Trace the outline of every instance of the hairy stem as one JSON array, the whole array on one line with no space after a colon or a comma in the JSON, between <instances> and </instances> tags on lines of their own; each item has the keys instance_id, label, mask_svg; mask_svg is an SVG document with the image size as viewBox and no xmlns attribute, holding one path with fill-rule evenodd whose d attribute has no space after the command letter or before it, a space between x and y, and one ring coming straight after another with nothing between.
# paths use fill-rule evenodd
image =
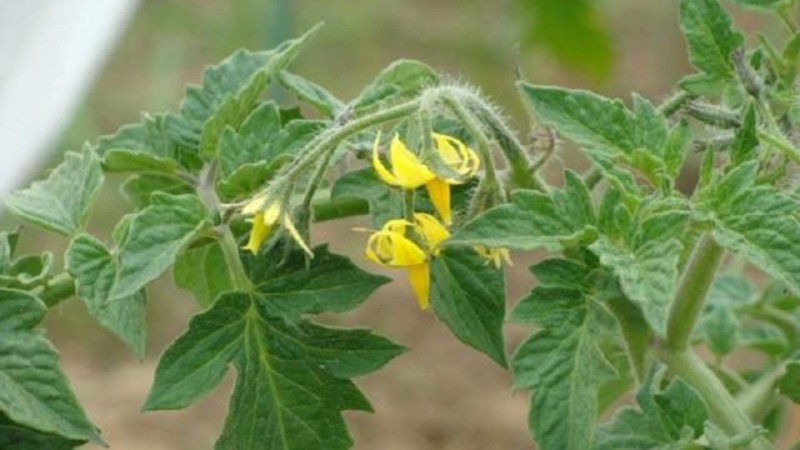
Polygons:
<instances>
[{"instance_id":1,"label":"hairy stem","mask_svg":"<svg viewBox=\"0 0 800 450\"><path fill-rule=\"evenodd\" d=\"M697 355L692 349L667 349L661 356L662 361L677 375L690 384L701 396L706 401L712 421L732 436L749 432L753 426L746 414L742 411L735 400L716 376ZM765 437L758 437L745 447L749 450L775 450L772 445Z\"/></svg>"},{"instance_id":2,"label":"hairy stem","mask_svg":"<svg viewBox=\"0 0 800 450\"><path fill-rule=\"evenodd\" d=\"M736 398L737 403L742 411L752 420L761 421L766 413L774 406L778 396L776 390L776 384L785 372L785 364L781 363L763 375L754 383L740 393Z\"/></svg>"},{"instance_id":3,"label":"hairy stem","mask_svg":"<svg viewBox=\"0 0 800 450\"><path fill-rule=\"evenodd\" d=\"M44 285L39 286L29 292L33 295L36 296L44 302L48 307L52 307L72 297L76 294L76 285L74 280L67 272L63 272L47 281Z\"/></svg>"},{"instance_id":4,"label":"hairy stem","mask_svg":"<svg viewBox=\"0 0 800 450\"><path fill-rule=\"evenodd\" d=\"M646 375L648 351L652 333L644 318L640 309L624 296L609 298L607 304L612 313L616 318L619 324L622 335L625 342L626 350L638 382L642 381Z\"/></svg>"},{"instance_id":5,"label":"hairy stem","mask_svg":"<svg viewBox=\"0 0 800 450\"><path fill-rule=\"evenodd\" d=\"M683 350L688 348L693 330L704 304L705 299L713 281L717 269L721 261L723 250L713 239L710 235L706 234L697 245L688 264L684 270L677 293L671 304L668 316L666 342L667 347L674 350Z\"/></svg>"}]
</instances>

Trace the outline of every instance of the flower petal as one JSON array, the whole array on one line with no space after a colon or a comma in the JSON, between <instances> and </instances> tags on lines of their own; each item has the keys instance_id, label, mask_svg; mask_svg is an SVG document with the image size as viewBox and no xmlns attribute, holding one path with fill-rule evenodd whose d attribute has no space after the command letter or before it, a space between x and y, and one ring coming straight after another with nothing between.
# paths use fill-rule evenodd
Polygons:
<instances>
[{"instance_id":1,"label":"flower petal","mask_svg":"<svg viewBox=\"0 0 800 450\"><path fill-rule=\"evenodd\" d=\"M380 159L378 150L380 139L380 133L377 134L373 147L372 160L372 165L379 177L384 183L395 186L400 186L400 182L394 174L387 169Z\"/></svg>"},{"instance_id":2,"label":"flower petal","mask_svg":"<svg viewBox=\"0 0 800 450\"><path fill-rule=\"evenodd\" d=\"M403 267L421 264L427 261L427 257L424 251L415 243L400 233L388 231L379 231L371 235L368 241L365 253L366 257L375 263L395 267Z\"/></svg>"},{"instance_id":3,"label":"flower petal","mask_svg":"<svg viewBox=\"0 0 800 450\"><path fill-rule=\"evenodd\" d=\"M408 267L408 275L410 284L419 304L420 309L425 310L429 307L430 277L429 264L425 263Z\"/></svg>"},{"instance_id":4,"label":"flower petal","mask_svg":"<svg viewBox=\"0 0 800 450\"><path fill-rule=\"evenodd\" d=\"M461 141L453 137L446 135L437 133L433 133L434 142L439 155L446 164L463 178L471 177L477 172L480 166L480 159L477 153L468 147ZM446 180L451 184L459 184L464 180L452 179Z\"/></svg>"},{"instance_id":5,"label":"flower petal","mask_svg":"<svg viewBox=\"0 0 800 450\"><path fill-rule=\"evenodd\" d=\"M450 192L450 186L448 182L440 178L435 178L425 185L431 202L439 215L447 226L452 223Z\"/></svg>"},{"instance_id":6,"label":"flower petal","mask_svg":"<svg viewBox=\"0 0 800 450\"><path fill-rule=\"evenodd\" d=\"M415 218L417 230L425 240L431 254L436 255L438 254L438 248L442 242L449 238L450 234L446 227L441 224L435 217L429 214L421 213L415 213Z\"/></svg>"},{"instance_id":7,"label":"flower petal","mask_svg":"<svg viewBox=\"0 0 800 450\"><path fill-rule=\"evenodd\" d=\"M314 257L313 253L304 240L296 228L288 214L285 214L283 218L283 224L285 228L293 239L309 256Z\"/></svg>"},{"instance_id":8,"label":"flower petal","mask_svg":"<svg viewBox=\"0 0 800 450\"><path fill-rule=\"evenodd\" d=\"M242 210L242 214L247 215L254 215L265 208L266 195L258 195L253 198L244 206Z\"/></svg>"},{"instance_id":9,"label":"flower petal","mask_svg":"<svg viewBox=\"0 0 800 450\"><path fill-rule=\"evenodd\" d=\"M269 236L271 231L271 227L265 224L262 213L253 218L252 224L253 223L247 245L242 248L248 250L253 254L256 255L262 244Z\"/></svg>"},{"instance_id":10,"label":"flower petal","mask_svg":"<svg viewBox=\"0 0 800 450\"><path fill-rule=\"evenodd\" d=\"M390 146L390 154L392 166L392 171L398 181L400 186L410 189L415 189L435 178L435 174L414 155L396 135L393 139Z\"/></svg>"}]
</instances>

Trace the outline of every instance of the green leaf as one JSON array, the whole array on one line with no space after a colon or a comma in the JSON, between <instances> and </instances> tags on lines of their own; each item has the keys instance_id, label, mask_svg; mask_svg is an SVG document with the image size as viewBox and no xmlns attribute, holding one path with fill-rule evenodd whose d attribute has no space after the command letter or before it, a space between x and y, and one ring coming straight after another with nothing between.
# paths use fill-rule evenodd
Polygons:
<instances>
[{"instance_id":1,"label":"green leaf","mask_svg":"<svg viewBox=\"0 0 800 450\"><path fill-rule=\"evenodd\" d=\"M379 229L386 221L403 215L402 196L400 192L389 187L378 178L373 168L369 167L346 173L337 179L331 191L331 200L339 200L345 198L358 198L367 201L372 225Z\"/></svg>"},{"instance_id":2,"label":"green leaf","mask_svg":"<svg viewBox=\"0 0 800 450\"><path fill-rule=\"evenodd\" d=\"M755 287L750 281L743 277L731 274L721 274L715 278L714 282L708 294L707 305L702 314L697 327L696 333L706 344L711 351L719 355L725 355L733 351L737 346L741 338L741 324L737 315L737 311L754 305L758 298Z\"/></svg>"},{"instance_id":3,"label":"green leaf","mask_svg":"<svg viewBox=\"0 0 800 450\"><path fill-rule=\"evenodd\" d=\"M154 384L145 406L146 410L183 408L211 391L222 379L230 363L234 365L238 373L229 411L222 433L216 445L217 450L278 450L321 448L334 450L350 448L352 442L340 412L344 410L370 410L369 403L348 378L368 373L382 366L403 350L388 340L364 330L346 330L323 327L304 320L291 319L271 307L270 301L260 296L240 293L225 293L209 309L192 319L188 330L167 350L159 363Z\"/></svg>"},{"instance_id":4,"label":"green leaf","mask_svg":"<svg viewBox=\"0 0 800 450\"><path fill-rule=\"evenodd\" d=\"M600 335L615 331L614 320L603 304L594 296L595 290L590 287L590 270L581 264L566 260L547 260L531 268L538 280L538 285L529 296L520 301L512 313L512 321L537 325L540 329L523 342L514 352L511 363L515 387L533 390L529 423L540 449L584 450L590 447L598 411L598 388L617 375L600 348Z\"/></svg>"},{"instance_id":5,"label":"green leaf","mask_svg":"<svg viewBox=\"0 0 800 450\"><path fill-rule=\"evenodd\" d=\"M536 86L522 82L518 83L523 93L523 99L531 105L539 119L552 126L561 134L580 145L585 146L590 151L596 151L610 156L629 153L635 147L633 140L632 115L619 100L611 100L588 91L563 89L558 87Z\"/></svg>"},{"instance_id":6,"label":"green leaf","mask_svg":"<svg viewBox=\"0 0 800 450\"><path fill-rule=\"evenodd\" d=\"M98 322L125 342L140 359L144 357L146 342L146 308L147 300L145 292L141 289L130 296L112 299L110 295L117 275L117 260L101 242L87 234L79 234L72 241L65 255L66 269L75 280L77 294L85 303L89 312Z\"/></svg>"},{"instance_id":7,"label":"green leaf","mask_svg":"<svg viewBox=\"0 0 800 450\"><path fill-rule=\"evenodd\" d=\"M159 276L173 264L178 254L197 234L210 225L207 220L208 212L198 197L194 195L182 195L176 196L158 193L151 197L151 206L131 216L127 237L118 243L119 248L116 254L117 267L115 280L109 296L112 300L129 297L140 291L146 284Z\"/></svg>"},{"instance_id":8,"label":"green leaf","mask_svg":"<svg viewBox=\"0 0 800 450\"><path fill-rule=\"evenodd\" d=\"M323 130L325 122L309 120L293 120L283 127L279 109L272 103L265 103L252 112L238 131L227 127L220 140L220 178L217 184L217 189L221 196L228 199L251 194L258 189L273 175L296 156L297 152Z\"/></svg>"},{"instance_id":9,"label":"green leaf","mask_svg":"<svg viewBox=\"0 0 800 450\"><path fill-rule=\"evenodd\" d=\"M568 171L565 176L566 186L561 190L555 190L549 195L534 191L520 190L511 193L511 203L494 207L466 224L448 240L448 245L484 245L491 248L505 247L523 250L532 250L540 248L555 251L592 240L596 235L594 227L595 219L589 192L578 175Z\"/></svg>"},{"instance_id":10,"label":"green leaf","mask_svg":"<svg viewBox=\"0 0 800 450\"><path fill-rule=\"evenodd\" d=\"M227 58L216 66L207 68L204 72L201 86L191 86L187 89L186 96L180 108L180 117L175 119L187 132L189 140L197 142L201 156L208 159L216 154L220 135L227 126L237 129L257 104L258 99L272 77L285 68L292 62L320 26L316 26L300 37L283 43L273 50L258 52L240 50Z\"/></svg>"},{"instance_id":11,"label":"green leaf","mask_svg":"<svg viewBox=\"0 0 800 450\"><path fill-rule=\"evenodd\" d=\"M748 431L733 436L729 436L718 427L708 420L705 425L705 429L704 434L712 450L739 450L745 447L758 437L766 436L769 432L764 427L758 426L751 427Z\"/></svg>"},{"instance_id":12,"label":"green leaf","mask_svg":"<svg viewBox=\"0 0 800 450\"><path fill-rule=\"evenodd\" d=\"M573 0L566 2L559 0L519 0L525 20L526 40L531 43L545 48L561 63L578 73L586 74L596 79L605 80L611 75L615 56L615 51L611 34L601 15L602 8L594 2L586 0Z\"/></svg>"},{"instance_id":13,"label":"green leaf","mask_svg":"<svg viewBox=\"0 0 800 450\"><path fill-rule=\"evenodd\" d=\"M751 104L746 110L743 123L736 133L731 148L731 161L735 166L754 159L756 155L756 149L759 143L757 135L755 107Z\"/></svg>"},{"instance_id":14,"label":"green leaf","mask_svg":"<svg viewBox=\"0 0 800 450\"><path fill-rule=\"evenodd\" d=\"M30 330L42 320L46 311L45 305L35 297L22 291L0 288L0 412L16 423L42 432L57 434L67 438L92 441L98 444L102 441L76 400L59 366L57 353L41 335Z\"/></svg>"},{"instance_id":15,"label":"green leaf","mask_svg":"<svg viewBox=\"0 0 800 450\"><path fill-rule=\"evenodd\" d=\"M743 256L770 276L785 284L795 293L800 293L800 229L800 223L795 215L799 206L796 200L770 186L755 185L755 180L758 170L757 162L753 161L739 166L718 180L711 190L709 204L705 206L712 211L716 225L713 235L716 241L721 245L735 253Z\"/></svg>"},{"instance_id":16,"label":"green leaf","mask_svg":"<svg viewBox=\"0 0 800 450\"><path fill-rule=\"evenodd\" d=\"M194 188L184 181L176 177L159 173L141 173L134 176L125 181L121 187L122 193L131 204L137 209L143 209L151 204L151 197L153 193L158 192L175 195L189 194L194 192Z\"/></svg>"},{"instance_id":17,"label":"green leaf","mask_svg":"<svg viewBox=\"0 0 800 450\"><path fill-rule=\"evenodd\" d=\"M26 289L41 285L49 278L53 262L53 254L49 252L45 252L39 255L28 255L18 257L13 263L7 275L0 275L0 285L15 287Z\"/></svg>"},{"instance_id":18,"label":"green leaf","mask_svg":"<svg viewBox=\"0 0 800 450\"><path fill-rule=\"evenodd\" d=\"M181 252L176 259L173 269L173 275L176 285L191 292L199 305L204 308L209 306L222 293L233 290L233 277L230 272L220 243L214 239L207 243L189 248Z\"/></svg>"},{"instance_id":19,"label":"green leaf","mask_svg":"<svg viewBox=\"0 0 800 450\"><path fill-rule=\"evenodd\" d=\"M610 422L598 428L593 449L598 450L679 450L702 435L707 415L705 404L696 392L682 380L677 378L664 390L659 392L663 372L655 368L649 372L636 397L639 408L624 407L616 413Z\"/></svg>"},{"instance_id":20,"label":"green leaf","mask_svg":"<svg viewBox=\"0 0 800 450\"><path fill-rule=\"evenodd\" d=\"M38 431L13 422L0 414L0 448L4 449L23 450L71 450L84 444L86 440L77 440L69 439L53 434Z\"/></svg>"},{"instance_id":21,"label":"green leaf","mask_svg":"<svg viewBox=\"0 0 800 450\"><path fill-rule=\"evenodd\" d=\"M666 172L669 179L674 181L678 177L691 148L691 144L692 140L691 131L688 124L684 119L677 123L670 132L665 144L664 153L664 163Z\"/></svg>"},{"instance_id":22,"label":"green leaf","mask_svg":"<svg viewBox=\"0 0 800 450\"><path fill-rule=\"evenodd\" d=\"M85 225L91 202L103 182L103 176L99 158L92 152L76 153L68 151L63 162L43 181L34 182L31 187L11 194L6 200L6 204L10 211L24 219L52 231L67 235L72 235L82 230Z\"/></svg>"},{"instance_id":23,"label":"green leaf","mask_svg":"<svg viewBox=\"0 0 800 450\"><path fill-rule=\"evenodd\" d=\"M602 264L612 269L617 274L622 288L628 298L640 306L649 325L661 336L665 335L668 309L677 288L678 274L678 264L683 248L680 239L688 219L688 211L681 209L675 209L670 205L661 206L657 203L649 206L652 212L640 212L636 222L614 227L623 231L622 239L613 239L606 232L588 248L599 257Z\"/></svg>"},{"instance_id":24,"label":"green leaf","mask_svg":"<svg viewBox=\"0 0 800 450\"><path fill-rule=\"evenodd\" d=\"M699 70L707 75L710 79L721 80L727 80L734 78L734 69L731 57L732 52L743 45L743 36L733 29L732 22L729 14L725 11L717 0L681 0L680 7L680 27L685 37L688 46L691 63Z\"/></svg>"},{"instance_id":25,"label":"green leaf","mask_svg":"<svg viewBox=\"0 0 800 450\"><path fill-rule=\"evenodd\" d=\"M127 150L128 149L110 149L105 153L103 163L103 169L107 172L146 171L172 173L178 169L178 164L175 160L151 155L146 153Z\"/></svg>"},{"instance_id":26,"label":"green leaf","mask_svg":"<svg viewBox=\"0 0 800 450\"><path fill-rule=\"evenodd\" d=\"M309 103L311 105L325 117L332 119L337 117L345 110L345 105L332 94L321 86L304 78L286 71L282 71L279 75L279 79L283 87L296 94L298 98Z\"/></svg>"},{"instance_id":27,"label":"green leaf","mask_svg":"<svg viewBox=\"0 0 800 450\"><path fill-rule=\"evenodd\" d=\"M778 387L781 394L791 399L795 403L800 404L800 361L790 361L786 366L786 370L784 374L780 379L778 383Z\"/></svg>"},{"instance_id":28,"label":"green leaf","mask_svg":"<svg viewBox=\"0 0 800 450\"><path fill-rule=\"evenodd\" d=\"M435 85L439 80L439 76L432 68L418 61L401 59L394 62L384 69L371 84L367 86L349 106L357 113L361 113L367 110L392 101L396 101L404 97L413 97L426 87Z\"/></svg>"},{"instance_id":29,"label":"green leaf","mask_svg":"<svg viewBox=\"0 0 800 450\"><path fill-rule=\"evenodd\" d=\"M507 366L502 328L505 315L505 285L502 271L494 267L470 248L453 248L442 251L431 263L431 305L438 318L464 343L486 354L502 367Z\"/></svg>"},{"instance_id":30,"label":"green leaf","mask_svg":"<svg viewBox=\"0 0 800 450\"><path fill-rule=\"evenodd\" d=\"M351 310L364 302L374 290L391 280L385 277L368 273L355 266L348 258L328 252L327 244L313 248L314 256L307 264L307 255L301 251L293 251L284 262L279 258L248 257L247 268L251 279L265 299L275 308L292 317L307 314L316 314L324 312L342 312Z\"/></svg>"}]
</instances>

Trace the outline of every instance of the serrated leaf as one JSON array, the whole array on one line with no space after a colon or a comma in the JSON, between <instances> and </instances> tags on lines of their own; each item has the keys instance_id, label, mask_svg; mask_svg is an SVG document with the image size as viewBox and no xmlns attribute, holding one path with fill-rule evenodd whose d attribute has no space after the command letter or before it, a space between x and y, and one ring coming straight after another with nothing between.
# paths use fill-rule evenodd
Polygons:
<instances>
[{"instance_id":1,"label":"serrated leaf","mask_svg":"<svg viewBox=\"0 0 800 450\"><path fill-rule=\"evenodd\" d=\"M309 103L324 116L331 119L338 117L344 110L345 104L321 86L311 81L292 73L283 70L279 75L279 80L284 87L297 95L300 99Z\"/></svg>"},{"instance_id":2,"label":"serrated leaf","mask_svg":"<svg viewBox=\"0 0 800 450\"><path fill-rule=\"evenodd\" d=\"M131 204L137 209L143 209L151 204L150 198L153 193L158 192L176 195L194 193L194 188L184 181L176 177L158 173L143 173L135 175L124 182L121 188L122 193Z\"/></svg>"},{"instance_id":3,"label":"serrated leaf","mask_svg":"<svg viewBox=\"0 0 800 450\"><path fill-rule=\"evenodd\" d=\"M13 422L4 417L0 413L0 448L12 450L71 450L84 444L86 440L79 440L69 439L53 434L38 431Z\"/></svg>"},{"instance_id":4,"label":"serrated leaf","mask_svg":"<svg viewBox=\"0 0 800 450\"><path fill-rule=\"evenodd\" d=\"M185 98L180 107L180 117L175 119L188 135L188 140L197 142L200 154L206 159L216 154L219 136L227 126L237 129L256 105L258 99L272 77L289 65L299 53L310 38L320 27L316 26L299 38L287 41L270 51L255 52L241 50L233 54L217 65L206 69L203 74L202 85L188 87Z\"/></svg>"},{"instance_id":5,"label":"serrated leaf","mask_svg":"<svg viewBox=\"0 0 800 450\"><path fill-rule=\"evenodd\" d=\"M786 366L785 372L778 382L778 387L781 394L791 399L795 403L800 404L800 361L790 361Z\"/></svg>"},{"instance_id":6,"label":"serrated leaf","mask_svg":"<svg viewBox=\"0 0 800 450\"><path fill-rule=\"evenodd\" d=\"M707 305L702 314L697 327L696 333L707 345L712 352L719 355L725 355L733 351L739 343L741 325L736 313L740 309L753 305L757 300L756 290L750 281L743 277L730 274L722 274L716 277L708 294Z\"/></svg>"},{"instance_id":7,"label":"serrated leaf","mask_svg":"<svg viewBox=\"0 0 800 450\"><path fill-rule=\"evenodd\" d=\"M146 312L147 298L143 289L130 296L112 299L110 296L117 273L116 259L109 253L104 244L88 234L81 234L72 239L65 257L66 269L75 280L77 294L85 303L89 312L98 322L125 342L140 359L144 357L146 341Z\"/></svg>"},{"instance_id":8,"label":"serrated leaf","mask_svg":"<svg viewBox=\"0 0 800 450\"><path fill-rule=\"evenodd\" d=\"M363 303L374 290L391 280L385 277L368 273L355 266L348 258L328 252L327 244L313 248L314 256L308 264L306 260L307 256L303 251L293 251L284 262L279 258L248 257L246 268L256 288L269 302L275 308L290 316L298 316L304 314L316 314L324 312L341 312L348 311Z\"/></svg>"},{"instance_id":9,"label":"serrated leaf","mask_svg":"<svg viewBox=\"0 0 800 450\"><path fill-rule=\"evenodd\" d=\"M54 433L70 439L91 440L98 443L102 441L76 400L59 366L57 353L41 335L29 330L41 320L47 308L41 301L25 292L0 288L0 384L0 413L4 414L12 421L45 433Z\"/></svg>"},{"instance_id":10,"label":"serrated leaf","mask_svg":"<svg viewBox=\"0 0 800 450\"><path fill-rule=\"evenodd\" d=\"M756 147L760 144L757 136L755 107L751 104L747 109L741 126L737 131L734 137L734 141L731 145L731 160L734 165L738 165L751 160L755 158L756 154Z\"/></svg>"},{"instance_id":11,"label":"serrated leaf","mask_svg":"<svg viewBox=\"0 0 800 450\"><path fill-rule=\"evenodd\" d=\"M696 438L702 435L707 415L705 404L698 394L682 380L677 378L663 391L659 392L661 374L655 366L649 373L636 396L639 408L624 407L615 414L610 422L598 428L592 450L677 450L682 449Z\"/></svg>"},{"instance_id":12,"label":"serrated leaf","mask_svg":"<svg viewBox=\"0 0 800 450\"><path fill-rule=\"evenodd\" d=\"M664 164L669 179L673 180L673 185L679 174L691 147L691 131L688 124L684 119L674 126L670 132L665 145L664 154Z\"/></svg>"},{"instance_id":13,"label":"serrated leaf","mask_svg":"<svg viewBox=\"0 0 800 450\"><path fill-rule=\"evenodd\" d=\"M649 206L657 211L652 214L641 213L638 222L604 227L624 230L620 238L613 239L606 233L588 247L599 257L601 264L611 268L618 276L622 289L628 298L640 306L649 325L662 337L665 333L668 309L677 288L678 274L678 263L683 249L680 239L688 219L688 211L667 207L665 211L659 211L657 204Z\"/></svg>"},{"instance_id":14,"label":"serrated leaf","mask_svg":"<svg viewBox=\"0 0 800 450\"><path fill-rule=\"evenodd\" d=\"M470 248L447 248L432 260L430 267L431 285L431 304L436 315L462 342L486 354L501 366L506 367L505 345L502 330L505 314L505 285L502 271L494 267Z\"/></svg>"},{"instance_id":15,"label":"serrated leaf","mask_svg":"<svg viewBox=\"0 0 800 450\"><path fill-rule=\"evenodd\" d=\"M561 190L555 190L549 195L534 191L518 190L511 193L511 203L494 207L467 223L447 241L449 245L483 245L493 248L503 247L524 250L531 250L542 248L552 251L558 251L563 248L589 242L596 236L594 227L595 219L590 196L588 190L579 176L569 171L565 174L566 186Z\"/></svg>"},{"instance_id":16,"label":"serrated leaf","mask_svg":"<svg viewBox=\"0 0 800 450\"><path fill-rule=\"evenodd\" d=\"M276 106L271 103L266 103L254 110L239 130L228 128L222 136L220 143L220 152L221 176L217 184L217 190L223 198L230 199L251 194L257 190L274 174L286 164L292 161L298 151L322 131L326 122L299 119L282 126L282 118Z\"/></svg>"},{"instance_id":17,"label":"serrated leaf","mask_svg":"<svg viewBox=\"0 0 800 450\"><path fill-rule=\"evenodd\" d=\"M222 450L285 450L307 448L348 449L352 442L340 412L347 409L370 410L369 404L348 377L362 375L380 367L401 352L402 348L383 338L363 330L345 330L323 327L304 320L291 319L271 307L271 303L261 296L238 293L228 293L221 296L210 309L194 318L190 323L189 330L168 349L159 363L153 388L144 409L172 409L184 407L210 391L220 382L229 364L233 363L238 373L227 419L215 448Z\"/></svg>"},{"instance_id":18,"label":"serrated leaf","mask_svg":"<svg viewBox=\"0 0 800 450\"><path fill-rule=\"evenodd\" d=\"M42 284L49 278L53 262L53 254L50 252L45 252L39 255L27 255L21 256L14 260L9 272L7 275L0 275L0 285L4 285L8 287L16 287L26 289Z\"/></svg>"},{"instance_id":19,"label":"serrated leaf","mask_svg":"<svg viewBox=\"0 0 800 450\"><path fill-rule=\"evenodd\" d=\"M522 343L513 354L511 363L515 387L533 390L529 423L534 436L541 449L584 450L590 447L598 411L597 391L601 385L615 378L616 373L602 352L598 337L614 328L611 315L586 286L590 274L588 268L576 262L565 260L547 260L531 268L539 283L529 296L520 301L512 313L512 321L537 325L541 328Z\"/></svg>"},{"instance_id":20,"label":"serrated leaf","mask_svg":"<svg viewBox=\"0 0 800 450\"><path fill-rule=\"evenodd\" d=\"M796 200L770 186L755 185L755 179L758 169L757 162L753 161L739 166L720 179L714 187L709 207L713 211L716 225L713 236L720 245L744 257L772 277L787 285L789 289L796 293L800 293L800 225L795 215L799 205Z\"/></svg>"},{"instance_id":21,"label":"serrated leaf","mask_svg":"<svg viewBox=\"0 0 800 450\"><path fill-rule=\"evenodd\" d=\"M403 216L402 195L399 191L392 189L379 179L372 168L364 168L344 174L337 179L331 191L331 199L336 200L347 198L358 198L367 201L372 225L377 228L390 219Z\"/></svg>"},{"instance_id":22,"label":"serrated leaf","mask_svg":"<svg viewBox=\"0 0 800 450\"><path fill-rule=\"evenodd\" d=\"M176 116L169 114L161 114L153 116L144 115L139 123L126 125L119 128L115 134L101 137L93 149L104 159L104 169L108 171L128 171L151 170L173 172L177 163L188 169L197 169L199 165L195 149L190 149L181 143L177 132L173 129L177 120Z\"/></svg>"},{"instance_id":23,"label":"serrated leaf","mask_svg":"<svg viewBox=\"0 0 800 450\"><path fill-rule=\"evenodd\" d=\"M731 57L732 52L743 45L743 36L733 29L732 22L729 14L725 11L717 0L681 0L680 7L680 27L685 37L688 46L691 63L699 70L705 73L711 80L726 80L734 77L734 69Z\"/></svg>"},{"instance_id":24,"label":"serrated leaf","mask_svg":"<svg viewBox=\"0 0 800 450\"><path fill-rule=\"evenodd\" d=\"M113 300L132 296L142 289L146 284L161 275L167 268L173 264L178 254L200 231L210 226L207 220L208 212L198 197L194 195L182 195L176 196L158 193L151 197L151 206L131 216L127 233L116 254L117 266L116 277L109 297Z\"/></svg>"},{"instance_id":25,"label":"serrated leaf","mask_svg":"<svg viewBox=\"0 0 800 450\"><path fill-rule=\"evenodd\" d=\"M204 308L209 306L220 294L233 290L233 277L228 268L222 248L217 240L213 240L205 244L189 248L179 254L173 267L173 275L176 285L190 291L199 305Z\"/></svg>"},{"instance_id":26,"label":"serrated leaf","mask_svg":"<svg viewBox=\"0 0 800 450\"><path fill-rule=\"evenodd\" d=\"M411 97L420 92L423 88L434 85L439 81L439 76L432 68L418 61L401 59L394 62L384 69L371 84L364 88L357 98L350 103L350 106L357 114L379 105L405 97Z\"/></svg>"},{"instance_id":27,"label":"serrated leaf","mask_svg":"<svg viewBox=\"0 0 800 450\"><path fill-rule=\"evenodd\" d=\"M10 211L24 219L49 230L69 236L82 230L85 225L90 205L97 191L103 183L103 177L100 160L92 151L81 153L68 152L63 162L43 181L34 182L31 187L11 194L6 200L6 204Z\"/></svg>"}]
</instances>

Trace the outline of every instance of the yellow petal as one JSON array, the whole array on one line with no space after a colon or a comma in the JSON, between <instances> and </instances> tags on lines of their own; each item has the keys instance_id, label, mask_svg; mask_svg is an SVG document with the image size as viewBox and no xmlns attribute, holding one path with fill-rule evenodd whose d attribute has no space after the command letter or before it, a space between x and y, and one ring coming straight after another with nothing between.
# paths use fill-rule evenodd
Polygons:
<instances>
[{"instance_id":1,"label":"yellow petal","mask_svg":"<svg viewBox=\"0 0 800 450\"><path fill-rule=\"evenodd\" d=\"M453 137L446 135L434 133L433 138L439 155L446 164L463 178L471 177L477 172L480 166L480 159L477 153L472 150L459 140ZM459 184L463 180L451 179L446 180L451 184Z\"/></svg>"},{"instance_id":2,"label":"yellow petal","mask_svg":"<svg viewBox=\"0 0 800 450\"><path fill-rule=\"evenodd\" d=\"M373 147L372 160L373 166L380 179L385 183L390 185L399 186L400 182L384 165L380 159L378 150L380 139L380 133L377 134Z\"/></svg>"},{"instance_id":3,"label":"yellow petal","mask_svg":"<svg viewBox=\"0 0 800 450\"><path fill-rule=\"evenodd\" d=\"M481 245L474 246L474 248L478 254L487 260L487 264L491 262L497 268L501 268L503 261L509 266L513 266L508 249L503 247L499 248L491 248Z\"/></svg>"},{"instance_id":4,"label":"yellow petal","mask_svg":"<svg viewBox=\"0 0 800 450\"><path fill-rule=\"evenodd\" d=\"M254 215L265 207L266 195L258 195L250 200L242 209L242 214L247 215Z\"/></svg>"},{"instance_id":5,"label":"yellow petal","mask_svg":"<svg viewBox=\"0 0 800 450\"><path fill-rule=\"evenodd\" d=\"M268 207L264 210L263 215L263 219L264 223L268 226L273 226L278 223L281 213L281 205L279 201L275 201Z\"/></svg>"},{"instance_id":6,"label":"yellow petal","mask_svg":"<svg viewBox=\"0 0 800 450\"><path fill-rule=\"evenodd\" d=\"M441 243L450 237L450 234L446 227L441 224L436 218L429 214L421 213L416 213L414 216L419 234L424 238L430 252L434 255L438 255L438 248Z\"/></svg>"},{"instance_id":7,"label":"yellow petal","mask_svg":"<svg viewBox=\"0 0 800 450\"><path fill-rule=\"evenodd\" d=\"M410 284L419 304L420 309L424 310L429 307L430 277L429 265L426 263L408 267L408 275Z\"/></svg>"},{"instance_id":8,"label":"yellow petal","mask_svg":"<svg viewBox=\"0 0 800 450\"><path fill-rule=\"evenodd\" d=\"M289 215L284 215L283 222L284 226L291 236L295 241L309 256L314 257L313 253L305 242L293 223Z\"/></svg>"},{"instance_id":9,"label":"yellow petal","mask_svg":"<svg viewBox=\"0 0 800 450\"><path fill-rule=\"evenodd\" d=\"M392 141L390 147L390 154L392 166L392 171L401 186L408 189L415 189L435 178L435 174L414 155L396 135Z\"/></svg>"},{"instance_id":10,"label":"yellow petal","mask_svg":"<svg viewBox=\"0 0 800 450\"><path fill-rule=\"evenodd\" d=\"M450 193L450 187L448 182L440 178L436 178L425 184L431 202L439 215L441 217L445 224L449 225L452 223Z\"/></svg>"},{"instance_id":11,"label":"yellow petal","mask_svg":"<svg viewBox=\"0 0 800 450\"><path fill-rule=\"evenodd\" d=\"M402 267L421 264L428 260L425 252L416 244L402 234L389 231L379 231L371 235L368 241L365 253L366 257L375 263L395 267Z\"/></svg>"},{"instance_id":12,"label":"yellow petal","mask_svg":"<svg viewBox=\"0 0 800 450\"><path fill-rule=\"evenodd\" d=\"M253 255L257 254L264 240L266 240L270 234L271 228L265 224L262 213L254 218L252 222L253 223L248 242L243 248L250 251Z\"/></svg>"}]
</instances>

